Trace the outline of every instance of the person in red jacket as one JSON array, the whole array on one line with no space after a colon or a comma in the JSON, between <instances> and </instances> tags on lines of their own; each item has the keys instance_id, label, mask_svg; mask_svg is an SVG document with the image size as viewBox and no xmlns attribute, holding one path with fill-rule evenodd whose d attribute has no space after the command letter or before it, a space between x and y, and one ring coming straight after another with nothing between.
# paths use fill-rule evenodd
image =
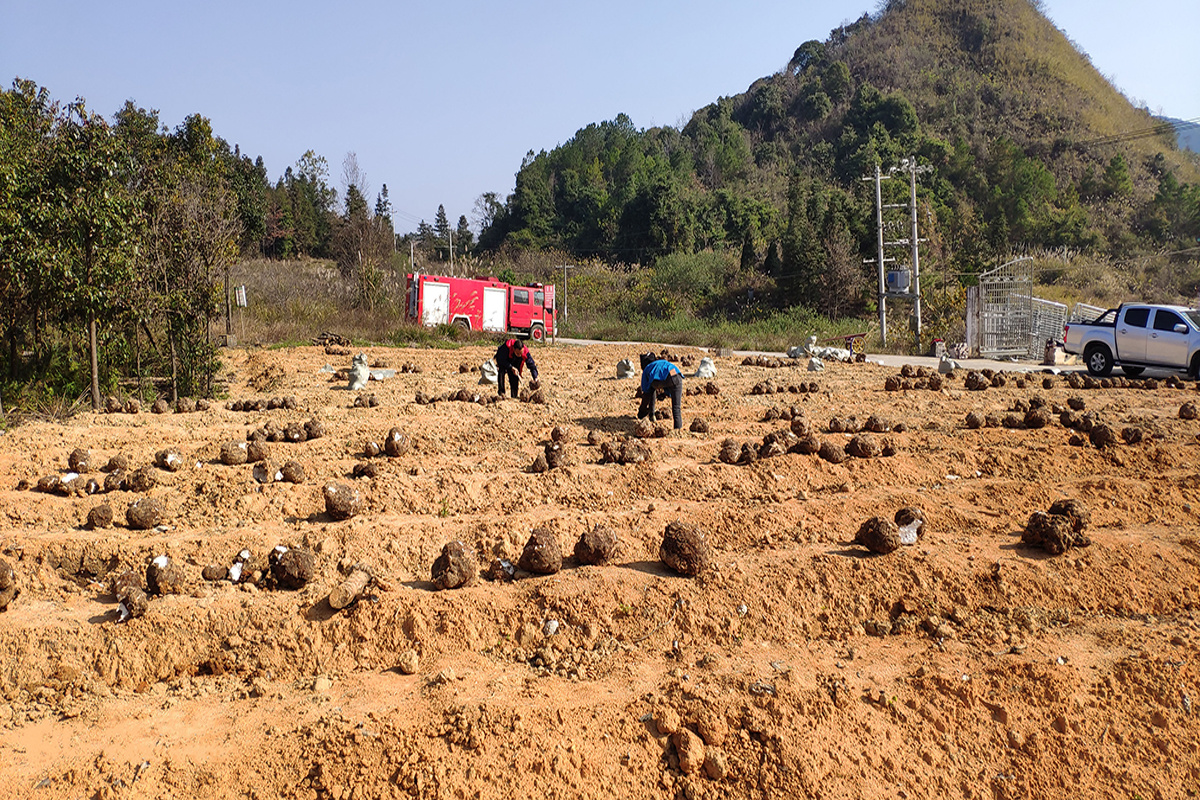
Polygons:
<instances>
[{"instance_id":1,"label":"person in red jacket","mask_svg":"<svg viewBox=\"0 0 1200 800\"><path fill-rule=\"evenodd\" d=\"M521 340L513 338L508 340L499 346L494 359L497 367L498 377L498 395L504 397L505 380L507 375L510 385L511 397L518 398L520 377L526 365L530 368L532 379L537 382L538 376L538 369L529 349Z\"/></svg>"}]
</instances>

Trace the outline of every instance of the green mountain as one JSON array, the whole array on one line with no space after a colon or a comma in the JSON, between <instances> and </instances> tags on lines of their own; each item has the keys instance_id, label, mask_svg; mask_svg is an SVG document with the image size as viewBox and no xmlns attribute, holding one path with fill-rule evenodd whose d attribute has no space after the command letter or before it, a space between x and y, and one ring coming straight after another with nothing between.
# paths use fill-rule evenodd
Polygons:
<instances>
[{"instance_id":1,"label":"green mountain","mask_svg":"<svg viewBox=\"0 0 1200 800\"><path fill-rule=\"evenodd\" d=\"M528 154L518 171L513 195L493 200L492 219L479 238L483 250L559 248L577 257L650 266L666 256L710 251L729 254L740 268L768 275L776 304L822 307L862 283L861 259L874 255L874 187L860 179L912 156L933 169L920 180L919 205L930 254L947 274L970 275L1017 251L1067 250L1120 261L1144 254L1193 248L1200 233L1200 166L1195 155L1180 150L1147 110L1133 107L1029 0L893 0L879 11L798 46L784 70L756 81L741 95L724 97L696 112L682 130L667 127L638 130L627 117L588 126L553 151ZM907 190L899 181L890 181L885 202Z\"/></svg>"}]
</instances>

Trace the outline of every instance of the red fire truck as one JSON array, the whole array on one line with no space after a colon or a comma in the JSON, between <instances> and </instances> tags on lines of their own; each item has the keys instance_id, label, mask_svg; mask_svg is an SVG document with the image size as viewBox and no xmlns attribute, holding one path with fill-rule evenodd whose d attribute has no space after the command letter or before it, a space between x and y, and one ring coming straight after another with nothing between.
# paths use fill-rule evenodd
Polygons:
<instances>
[{"instance_id":1,"label":"red fire truck","mask_svg":"<svg viewBox=\"0 0 1200 800\"><path fill-rule=\"evenodd\" d=\"M408 319L431 327L440 324L454 324L469 330L507 332L525 335L536 341L543 341L547 335L557 336L554 284L533 283L523 286L511 285L495 278L460 278L415 273L407 275L407 294L406 315Z\"/></svg>"}]
</instances>

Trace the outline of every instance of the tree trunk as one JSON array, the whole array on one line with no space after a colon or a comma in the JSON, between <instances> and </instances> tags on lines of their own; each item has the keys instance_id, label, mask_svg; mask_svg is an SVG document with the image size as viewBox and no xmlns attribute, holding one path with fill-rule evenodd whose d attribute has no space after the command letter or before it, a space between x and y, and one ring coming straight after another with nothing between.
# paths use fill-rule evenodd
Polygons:
<instances>
[{"instance_id":1,"label":"tree trunk","mask_svg":"<svg viewBox=\"0 0 1200 800\"><path fill-rule=\"evenodd\" d=\"M138 396L140 402L145 396L143 374L141 362L140 335L136 321L133 327L135 339L135 352L136 364L135 368L138 385Z\"/></svg>"},{"instance_id":2,"label":"tree trunk","mask_svg":"<svg viewBox=\"0 0 1200 800\"><path fill-rule=\"evenodd\" d=\"M178 402L177 371L177 352L174 332L168 333L169 339L171 362L171 384L172 402Z\"/></svg>"},{"instance_id":3,"label":"tree trunk","mask_svg":"<svg viewBox=\"0 0 1200 800\"><path fill-rule=\"evenodd\" d=\"M226 267L225 272L224 288L225 290L225 331L227 337L232 335L231 315L232 311L230 293L230 270Z\"/></svg>"},{"instance_id":4,"label":"tree trunk","mask_svg":"<svg viewBox=\"0 0 1200 800\"><path fill-rule=\"evenodd\" d=\"M98 350L97 335L97 323L94 311L89 316L89 323L88 330L91 370L91 383L92 405L94 411L99 411L101 402L99 384Z\"/></svg>"},{"instance_id":5,"label":"tree trunk","mask_svg":"<svg viewBox=\"0 0 1200 800\"><path fill-rule=\"evenodd\" d=\"M17 356L18 355L15 325L8 327L7 338L9 349L8 376L10 380L15 381L17 372L16 370Z\"/></svg>"}]
</instances>

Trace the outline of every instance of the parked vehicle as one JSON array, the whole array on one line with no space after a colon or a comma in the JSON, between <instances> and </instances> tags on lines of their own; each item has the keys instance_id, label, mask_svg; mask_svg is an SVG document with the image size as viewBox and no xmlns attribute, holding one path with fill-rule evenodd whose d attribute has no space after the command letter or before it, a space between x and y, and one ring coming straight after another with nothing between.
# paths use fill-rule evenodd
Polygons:
<instances>
[{"instance_id":1,"label":"parked vehicle","mask_svg":"<svg viewBox=\"0 0 1200 800\"><path fill-rule=\"evenodd\" d=\"M1123 304L1117 308L1107 310L1092 322L1072 322L1064 325L1064 350L1068 353L1082 355L1088 370L1093 376L1102 377L1110 374L1114 366L1119 366L1127 376L1136 377L1148 368L1185 372L1192 378L1200 377L1200 310L1168 305L1140 304Z\"/></svg>"},{"instance_id":2,"label":"parked vehicle","mask_svg":"<svg viewBox=\"0 0 1200 800\"><path fill-rule=\"evenodd\" d=\"M454 324L468 330L504 332L526 336L540 342L548 335L557 336L557 321L554 285L535 283L522 286L511 285L494 278L461 278L414 273L407 275L406 318L430 327L442 324Z\"/></svg>"}]
</instances>

